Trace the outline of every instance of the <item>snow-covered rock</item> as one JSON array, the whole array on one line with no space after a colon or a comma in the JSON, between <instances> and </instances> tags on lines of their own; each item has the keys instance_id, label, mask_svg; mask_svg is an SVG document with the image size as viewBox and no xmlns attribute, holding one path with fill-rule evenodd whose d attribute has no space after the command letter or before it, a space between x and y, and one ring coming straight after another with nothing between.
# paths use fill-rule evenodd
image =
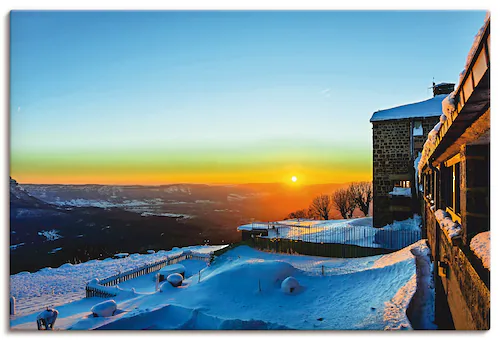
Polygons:
<instances>
[{"instance_id":1,"label":"snow-covered rock","mask_svg":"<svg viewBox=\"0 0 500 340\"><path fill-rule=\"evenodd\" d=\"M473 237L470 243L470 248L482 262L484 267L490 270L490 231L480 233Z\"/></svg>"},{"instance_id":2,"label":"snow-covered rock","mask_svg":"<svg viewBox=\"0 0 500 340\"><path fill-rule=\"evenodd\" d=\"M292 294L297 291L297 290L300 286L299 282L294 277L290 276L291 277L288 277L283 281L281 285L281 289L284 293L288 294Z\"/></svg>"},{"instance_id":3,"label":"snow-covered rock","mask_svg":"<svg viewBox=\"0 0 500 340\"><path fill-rule=\"evenodd\" d=\"M58 316L59 312L55 309L47 308L47 309L39 313L36 318L39 329L40 331L42 325L41 322L43 321L44 325L46 329L52 329L53 326Z\"/></svg>"},{"instance_id":4,"label":"snow-covered rock","mask_svg":"<svg viewBox=\"0 0 500 340\"><path fill-rule=\"evenodd\" d=\"M177 287L181 285L183 280L183 276L181 274L175 273L173 274L168 275L167 280L173 287Z\"/></svg>"},{"instance_id":5,"label":"snow-covered rock","mask_svg":"<svg viewBox=\"0 0 500 340\"><path fill-rule=\"evenodd\" d=\"M177 263L178 264L168 265L159 270L160 277L160 281L164 281L170 274L179 274L184 277L186 270L186 269L184 265Z\"/></svg>"},{"instance_id":6,"label":"snow-covered rock","mask_svg":"<svg viewBox=\"0 0 500 340\"><path fill-rule=\"evenodd\" d=\"M117 309L117 303L113 300L109 300L102 302L95 305L91 308L91 312L93 313L94 317L108 317L113 316Z\"/></svg>"}]
</instances>

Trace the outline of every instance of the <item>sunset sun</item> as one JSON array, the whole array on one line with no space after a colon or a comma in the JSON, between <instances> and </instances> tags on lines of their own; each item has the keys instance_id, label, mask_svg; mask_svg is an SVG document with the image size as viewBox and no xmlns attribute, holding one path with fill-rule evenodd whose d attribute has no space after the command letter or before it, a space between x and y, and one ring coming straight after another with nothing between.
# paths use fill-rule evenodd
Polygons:
<instances>
[{"instance_id":1,"label":"sunset sun","mask_svg":"<svg viewBox=\"0 0 500 340\"><path fill-rule=\"evenodd\" d=\"M292 182L296 182L297 181L297 177L296 176L292 176L291 179Z\"/></svg>"}]
</instances>

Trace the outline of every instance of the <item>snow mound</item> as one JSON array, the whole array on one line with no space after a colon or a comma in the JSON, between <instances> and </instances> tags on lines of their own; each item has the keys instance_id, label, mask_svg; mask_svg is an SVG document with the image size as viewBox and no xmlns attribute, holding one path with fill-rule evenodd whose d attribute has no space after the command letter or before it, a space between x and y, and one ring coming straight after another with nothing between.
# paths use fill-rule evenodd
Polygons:
<instances>
[{"instance_id":1,"label":"snow mound","mask_svg":"<svg viewBox=\"0 0 500 340\"><path fill-rule=\"evenodd\" d=\"M147 318L142 314L134 315L128 318L123 318L116 320L101 320L105 323L93 328L99 330L135 330L139 329L158 330L262 330L280 330L289 329L288 327L278 324L261 320L253 319L227 318L222 318L217 316L209 315L201 310L172 305L167 305L160 308L150 311ZM74 329L88 329L88 323L80 322L72 327Z\"/></svg>"},{"instance_id":2,"label":"snow mound","mask_svg":"<svg viewBox=\"0 0 500 340\"><path fill-rule=\"evenodd\" d=\"M470 243L470 248L482 262L484 267L490 270L490 231L480 233L473 237Z\"/></svg>"},{"instance_id":3,"label":"snow mound","mask_svg":"<svg viewBox=\"0 0 500 340\"><path fill-rule=\"evenodd\" d=\"M207 284L216 285L218 290L224 291L226 290L233 291L236 289L241 292L251 292L271 290L280 286L280 282L295 273L298 270L290 264L282 261L255 259L249 259L232 262L213 271L201 280ZM234 284L234 278L239 278L237 288Z\"/></svg>"},{"instance_id":4,"label":"snow mound","mask_svg":"<svg viewBox=\"0 0 500 340\"><path fill-rule=\"evenodd\" d=\"M109 300L102 302L95 305L91 308L91 312L93 313L94 317L108 317L113 316L117 309L117 303L113 300Z\"/></svg>"},{"instance_id":5,"label":"snow mound","mask_svg":"<svg viewBox=\"0 0 500 340\"><path fill-rule=\"evenodd\" d=\"M298 281L293 277L288 277L282 282L281 286L281 290L285 293L288 294L292 294L297 291L300 286Z\"/></svg>"},{"instance_id":6,"label":"snow mound","mask_svg":"<svg viewBox=\"0 0 500 340\"><path fill-rule=\"evenodd\" d=\"M175 273L173 274L168 275L167 280L173 287L177 287L181 285L183 280L183 276L181 274Z\"/></svg>"},{"instance_id":7,"label":"snow mound","mask_svg":"<svg viewBox=\"0 0 500 340\"><path fill-rule=\"evenodd\" d=\"M160 292L164 292L168 291L168 290L173 288L172 284L170 282L166 281L164 282L160 285L159 290Z\"/></svg>"}]
</instances>

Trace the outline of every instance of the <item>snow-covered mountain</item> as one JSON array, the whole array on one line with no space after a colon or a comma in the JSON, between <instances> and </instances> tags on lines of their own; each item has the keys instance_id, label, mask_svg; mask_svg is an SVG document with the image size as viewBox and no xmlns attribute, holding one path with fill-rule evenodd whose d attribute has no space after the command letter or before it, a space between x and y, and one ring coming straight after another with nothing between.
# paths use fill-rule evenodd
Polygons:
<instances>
[{"instance_id":1,"label":"snow-covered mountain","mask_svg":"<svg viewBox=\"0 0 500 340\"><path fill-rule=\"evenodd\" d=\"M19 184L16 180L10 177L10 204L16 208L24 207L27 208L49 208L49 205L45 202L31 195L21 186Z\"/></svg>"}]
</instances>

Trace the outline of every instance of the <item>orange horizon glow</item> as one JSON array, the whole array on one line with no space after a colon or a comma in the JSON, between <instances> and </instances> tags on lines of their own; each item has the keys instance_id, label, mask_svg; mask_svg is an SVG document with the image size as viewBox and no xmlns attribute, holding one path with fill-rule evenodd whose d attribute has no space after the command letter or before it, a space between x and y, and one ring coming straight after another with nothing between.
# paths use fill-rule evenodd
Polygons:
<instances>
[{"instance_id":1,"label":"orange horizon glow","mask_svg":"<svg viewBox=\"0 0 500 340\"><path fill-rule=\"evenodd\" d=\"M34 150L27 152L11 151L10 175L20 183L43 184L91 184L114 185L156 185L186 183L221 184L282 183L295 187L306 185L332 183L344 183L371 180L372 171L371 154L370 150L351 147L339 148L317 142L311 146L301 142L293 148L269 143L244 147L192 149L123 150L109 150L99 149L58 151ZM292 177L296 177L296 182L291 181Z\"/></svg>"},{"instance_id":2,"label":"orange horizon glow","mask_svg":"<svg viewBox=\"0 0 500 340\"><path fill-rule=\"evenodd\" d=\"M23 173L11 171L11 177L20 183L31 184L69 184L80 185L87 184L110 185L164 185L184 183L198 184L225 185L260 183L280 183L295 187L305 185L309 185L331 183L345 183L359 181L366 181L371 180L371 168L366 171L337 171L331 172L311 169L301 171L299 175L291 175L289 172L276 170L274 171L221 173L187 174L172 174L145 172L139 173L108 173L104 171L100 173L74 174L54 173L50 174L30 173ZM297 177L296 181L291 180L292 177Z\"/></svg>"}]
</instances>

